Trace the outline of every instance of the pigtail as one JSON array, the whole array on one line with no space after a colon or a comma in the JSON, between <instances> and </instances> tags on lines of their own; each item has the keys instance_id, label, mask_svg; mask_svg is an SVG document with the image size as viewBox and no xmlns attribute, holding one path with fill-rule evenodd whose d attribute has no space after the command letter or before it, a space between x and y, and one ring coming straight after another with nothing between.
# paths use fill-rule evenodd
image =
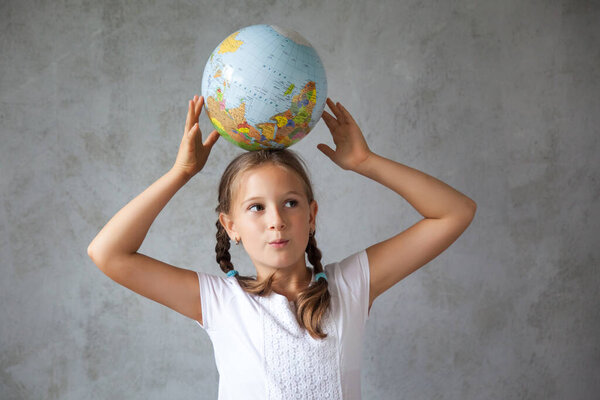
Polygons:
<instances>
[{"instance_id":1,"label":"pigtail","mask_svg":"<svg viewBox=\"0 0 600 400\"><path fill-rule=\"evenodd\" d=\"M220 267L223 272L226 273L234 269L233 265L231 262L231 256L229 252L230 246L230 241L228 236L225 230L218 219L216 223L217 229L216 237L217 243L215 247L216 255L216 260Z\"/></svg>"},{"instance_id":2,"label":"pigtail","mask_svg":"<svg viewBox=\"0 0 600 400\"><path fill-rule=\"evenodd\" d=\"M305 326L311 336L316 339L323 339L328 336L322 330L321 322L325 314L330 307L331 297L328 288L328 283L326 279L320 279L313 283L306 289L298 294L296 302L297 306L297 317L300 323ZM313 265L315 275L320 272L325 272L321 263L322 254L317 245L314 234L310 234L306 250L309 262Z\"/></svg>"}]
</instances>

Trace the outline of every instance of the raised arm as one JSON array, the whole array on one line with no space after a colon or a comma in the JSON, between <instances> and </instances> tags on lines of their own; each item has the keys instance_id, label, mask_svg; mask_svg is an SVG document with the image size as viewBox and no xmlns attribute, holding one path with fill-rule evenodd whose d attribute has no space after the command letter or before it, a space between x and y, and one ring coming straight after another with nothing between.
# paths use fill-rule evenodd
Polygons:
<instances>
[{"instance_id":1,"label":"raised arm","mask_svg":"<svg viewBox=\"0 0 600 400\"><path fill-rule=\"evenodd\" d=\"M323 118L332 134L336 150L319 143L318 148L342 168L354 171L376 181L393 190L409 202L424 218L412 226L391 238L371 246L366 249L370 267L370 308L375 298L407 276L430 261L450 246L470 224L475 214L476 204L473 200L439 180L420 171L378 155L370 151L360 129L348 111L339 103L335 104L329 98L327 102L335 117L324 111Z\"/></svg>"},{"instance_id":2,"label":"raised arm","mask_svg":"<svg viewBox=\"0 0 600 400\"><path fill-rule=\"evenodd\" d=\"M202 169L212 147L218 138L218 133L214 130L203 145L197 123L203 103L202 98L195 97L189 104L187 120L176 161L169 171L131 201L111 218L89 245L87 251L90 257L100 270L113 280L137 293L160 303L202 323L200 299L197 274L193 271L176 267L146 256L137 252L155 218L180 188Z\"/></svg>"}]
</instances>

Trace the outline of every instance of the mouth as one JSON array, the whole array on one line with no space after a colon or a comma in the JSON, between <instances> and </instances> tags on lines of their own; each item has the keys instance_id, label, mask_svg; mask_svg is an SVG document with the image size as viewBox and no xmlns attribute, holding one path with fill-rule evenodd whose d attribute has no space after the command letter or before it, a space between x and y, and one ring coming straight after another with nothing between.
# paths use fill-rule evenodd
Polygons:
<instances>
[{"instance_id":1,"label":"mouth","mask_svg":"<svg viewBox=\"0 0 600 400\"><path fill-rule=\"evenodd\" d=\"M269 243L269 244L277 246L282 246L284 245L289 241L287 240L280 239L280 240L273 241Z\"/></svg>"}]
</instances>

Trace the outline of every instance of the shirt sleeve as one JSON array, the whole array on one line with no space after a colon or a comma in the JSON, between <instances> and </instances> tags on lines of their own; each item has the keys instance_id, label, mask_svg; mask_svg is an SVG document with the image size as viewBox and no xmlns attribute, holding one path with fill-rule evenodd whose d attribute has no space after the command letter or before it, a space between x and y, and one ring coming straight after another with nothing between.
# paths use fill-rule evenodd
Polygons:
<instances>
[{"instance_id":1,"label":"shirt sleeve","mask_svg":"<svg viewBox=\"0 0 600 400\"><path fill-rule=\"evenodd\" d=\"M205 330L215 329L217 322L215 318L223 314L222 310L229 297L228 283L227 279L203 272L197 271L201 303L202 315L202 324L198 321L196 321L200 327L201 327Z\"/></svg>"},{"instance_id":2,"label":"shirt sleeve","mask_svg":"<svg viewBox=\"0 0 600 400\"><path fill-rule=\"evenodd\" d=\"M361 323L365 323L369 315L368 314L370 283L370 273L368 259L366 249L364 249L351 255L339 262L334 271L336 283L340 295L352 309L347 311L355 315L358 310Z\"/></svg>"}]
</instances>

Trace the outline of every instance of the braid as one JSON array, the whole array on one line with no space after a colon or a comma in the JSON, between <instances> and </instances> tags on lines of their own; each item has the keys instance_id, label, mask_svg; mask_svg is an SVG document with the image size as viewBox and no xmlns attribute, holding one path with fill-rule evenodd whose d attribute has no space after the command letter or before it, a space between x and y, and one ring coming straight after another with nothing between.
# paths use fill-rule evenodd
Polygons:
<instances>
[{"instance_id":1,"label":"braid","mask_svg":"<svg viewBox=\"0 0 600 400\"><path fill-rule=\"evenodd\" d=\"M309 236L309 240L307 246L306 251L309 262L314 266L316 273L323 272L323 268L321 262L322 254L320 250L317 246L316 240L313 234Z\"/></svg>"},{"instance_id":2,"label":"braid","mask_svg":"<svg viewBox=\"0 0 600 400\"><path fill-rule=\"evenodd\" d=\"M330 305L331 297L328 288L328 283L326 279L320 279L298 294L297 302L298 306L296 315L298 319L305 327L309 328L309 333L315 338L323 339L328 336L322 331L321 322ZM316 240L314 234L310 235L306 250L309 262L314 266L315 273L324 272L321 262L321 252L317 246Z\"/></svg>"},{"instance_id":3,"label":"braid","mask_svg":"<svg viewBox=\"0 0 600 400\"><path fill-rule=\"evenodd\" d=\"M230 246L230 241L228 236L225 230L218 219L216 223L217 228L216 239L217 239L217 243L215 247L216 255L216 260L220 267L222 271L226 273L234 269L233 265L231 262L231 256L229 252Z\"/></svg>"}]
</instances>

